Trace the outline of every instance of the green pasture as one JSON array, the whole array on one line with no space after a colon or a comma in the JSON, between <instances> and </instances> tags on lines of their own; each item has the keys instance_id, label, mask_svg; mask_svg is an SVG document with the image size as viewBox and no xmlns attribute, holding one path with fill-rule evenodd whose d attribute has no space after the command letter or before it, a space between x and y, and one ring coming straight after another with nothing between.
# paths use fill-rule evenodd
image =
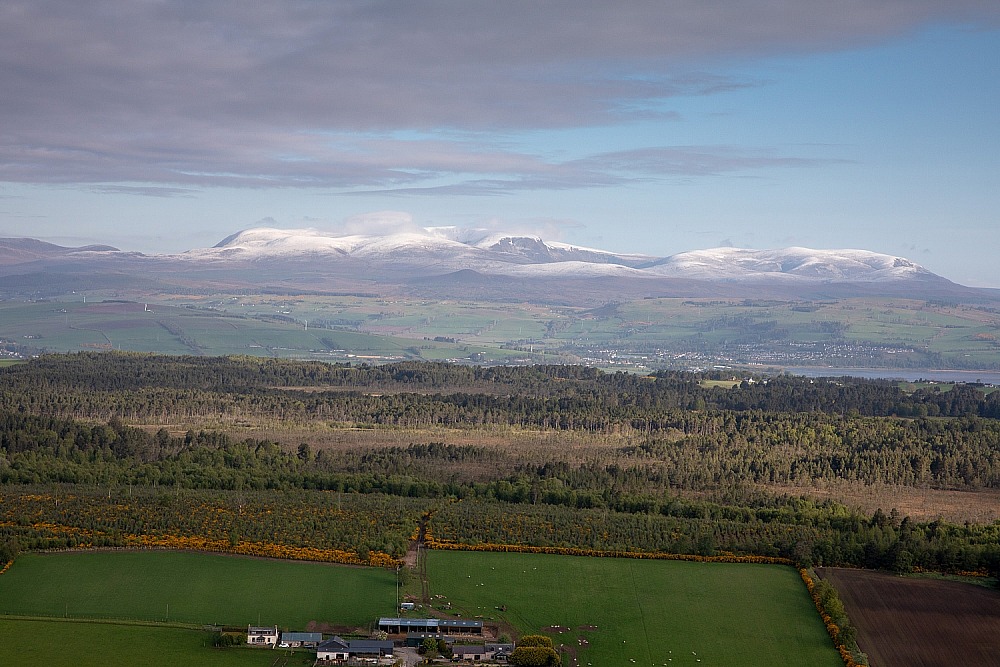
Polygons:
<instances>
[{"instance_id":1,"label":"green pasture","mask_svg":"<svg viewBox=\"0 0 1000 667\"><path fill-rule=\"evenodd\" d=\"M73 618L127 619L238 626L275 624L284 629L303 631L310 620L367 628L379 616L393 613L396 593L395 573L387 570L181 552L149 551L145 552L98 552L21 555L0 580L0 613Z\"/></svg>"},{"instance_id":2,"label":"green pasture","mask_svg":"<svg viewBox=\"0 0 1000 667\"><path fill-rule=\"evenodd\" d=\"M312 665L315 655L310 653L291 653L278 650L243 648L214 649L211 645L211 632L167 627L130 626L100 623L22 620L0 618L0 664L21 667L91 667L157 665L195 667L270 667L274 665Z\"/></svg>"},{"instance_id":3,"label":"green pasture","mask_svg":"<svg viewBox=\"0 0 1000 667\"><path fill-rule=\"evenodd\" d=\"M724 380L700 380L699 385L704 388L714 388L731 389L740 385L740 381Z\"/></svg>"},{"instance_id":4,"label":"green pasture","mask_svg":"<svg viewBox=\"0 0 1000 667\"><path fill-rule=\"evenodd\" d=\"M285 315L290 309L251 316L235 315L202 306L192 307L131 301L89 301L76 300L0 304L0 339L10 340L38 349L56 352L102 349L116 349L146 352L217 355L252 354L260 356L326 358L337 361L355 357L400 358L422 357L432 359L454 358L488 350L483 348L470 351L460 350L459 346L420 340L418 350L414 339L358 332L306 327L311 314ZM277 320L274 315L297 318L301 323Z\"/></svg>"},{"instance_id":5,"label":"green pasture","mask_svg":"<svg viewBox=\"0 0 1000 667\"><path fill-rule=\"evenodd\" d=\"M537 633L554 625L568 629L562 632L547 631L556 644L571 649L563 661L566 667L615 665L649 667L681 665L708 665L734 667L785 665L836 667L842 664L796 570L782 566L600 558L530 554L430 551L426 559L432 595L443 595L434 604L450 603L465 616L507 621L521 633Z\"/></svg>"},{"instance_id":6,"label":"green pasture","mask_svg":"<svg viewBox=\"0 0 1000 667\"><path fill-rule=\"evenodd\" d=\"M996 359L1000 349L995 341L976 337L1000 335L996 321L984 321L981 313L974 308L945 308L917 301L883 299L847 299L828 302L769 302L758 304L742 301L722 301L673 299L645 299L621 305L611 320L617 320L626 326L638 327L640 336L662 335L676 337L699 334L707 340L730 339L739 334L739 328L724 318L743 318L751 322L773 321L787 332L789 341L832 340L830 335L821 331L823 323L838 322L847 325L842 338L886 345L908 345L948 355L967 355L978 360Z\"/></svg>"},{"instance_id":7,"label":"green pasture","mask_svg":"<svg viewBox=\"0 0 1000 667\"><path fill-rule=\"evenodd\" d=\"M970 306L946 306L902 299L848 299L821 302L684 299L673 298L645 299L593 309L521 303L511 304L371 296L301 296L145 294L138 290L103 301L95 295L87 304L75 293L45 302L0 302L0 338L51 351L110 348L180 354L250 354L281 357L381 361L404 358L500 360L512 353L498 349L504 343L531 345L535 352L577 351L581 348L613 348L622 352L728 350L743 343L780 345L831 342L912 348L916 354L940 355L922 362L958 367L992 367L1000 357L1000 318ZM457 339L457 344L432 341L438 336Z\"/></svg>"}]
</instances>

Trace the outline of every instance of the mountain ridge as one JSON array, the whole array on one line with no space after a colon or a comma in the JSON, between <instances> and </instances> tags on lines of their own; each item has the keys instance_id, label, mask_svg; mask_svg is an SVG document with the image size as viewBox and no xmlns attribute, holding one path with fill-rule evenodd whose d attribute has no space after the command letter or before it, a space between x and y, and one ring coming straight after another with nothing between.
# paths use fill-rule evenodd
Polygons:
<instances>
[{"instance_id":1,"label":"mountain ridge","mask_svg":"<svg viewBox=\"0 0 1000 667\"><path fill-rule=\"evenodd\" d=\"M683 252L665 257L613 252L544 240L540 237L485 230L462 230L458 228L426 228L388 234L332 234L314 230L285 230L263 227L249 229L229 236L212 248L191 250L181 255L191 258L255 260L310 256L347 257L368 260L434 260L443 274L471 268L482 274L541 276L551 275L584 277L612 275L654 279L664 277L721 281L787 279L826 282L877 282L899 280L947 280L907 258L859 249L815 249L799 247L761 250L725 247Z\"/></svg>"},{"instance_id":2,"label":"mountain ridge","mask_svg":"<svg viewBox=\"0 0 1000 667\"><path fill-rule=\"evenodd\" d=\"M410 292L459 298L471 292L487 295L492 300L531 298L566 303L665 296L699 298L838 298L846 296L882 296L996 301L996 294L954 283L905 257L854 249L822 250L798 247L762 250L723 247L690 251L663 257L633 253L620 253L542 239L538 236L490 230L451 227L409 228L389 234L328 233L320 230L253 227L228 236L210 248L196 248L177 254L143 254L100 245L68 248L30 239L0 239L0 286L15 284L14 274L48 275L47 282L69 283L81 276L101 274L105 282L134 276L171 285L200 285L207 289L240 285L290 291L360 290L388 293Z\"/></svg>"}]
</instances>

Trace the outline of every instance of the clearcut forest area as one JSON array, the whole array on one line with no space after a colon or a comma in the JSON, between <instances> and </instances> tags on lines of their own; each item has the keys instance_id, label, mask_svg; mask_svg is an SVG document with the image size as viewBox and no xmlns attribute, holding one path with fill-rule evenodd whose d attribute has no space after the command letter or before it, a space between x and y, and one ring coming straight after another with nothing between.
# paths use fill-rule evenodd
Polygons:
<instances>
[{"instance_id":1,"label":"clearcut forest area","mask_svg":"<svg viewBox=\"0 0 1000 667\"><path fill-rule=\"evenodd\" d=\"M617 643L642 645L635 626L618 628L613 618L640 618L670 639L648 640L638 660L673 662L661 649L711 654L723 664L768 664L731 662L741 649L813 651L850 665L872 646L867 617L811 568L844 567L971 576L990 587L1000 572L1000 393L976 384L932 385L841 378L815 379L662 371L649 375L604 372L580 366L478 367L412 362L373 366L241 357L184 357L91 352L48 356L0 368L0 562L13 561L0 580L1 618L13 631L107 617L145 623L236 624L275 623L300 631L312 621L359 627L395 610L395 588L418 604L442 607L441 594L466 614L490 616L511 634L544 631L564 647L563 659L612 655ZM518 587L499 594L493 568L505 571L528 559L548 575L508 574ZM316 587L342 589L375 605L340 609L338 600L315 597ZM140 599L89 595L109 583L152 592ZM185 571L195 572L188 583L199 602L171 599L171 585ZM221 583L275 579L286 583L275 588L230 591ZM595 602L572 597L580 593L609 600L597 622L579 616ZM125 553L75 553L56 572L42 572L60 556L33 552L117 550ZM558 596L531 611L517 600L541 592ZM722 638L705 627L706 603L726 629ZM688 613L661 617L655 599L670 609L687 604ZM688 635L704 637L702 648L672 643ZM155 566L112 565L153 556ZM635 576L638 583L630 600L622 586ZM432 550L415 560L417 542ZM679 573L722 572L706 579ZM112 643L118 627L101 629Z\"/></svg>"}]
</instances>

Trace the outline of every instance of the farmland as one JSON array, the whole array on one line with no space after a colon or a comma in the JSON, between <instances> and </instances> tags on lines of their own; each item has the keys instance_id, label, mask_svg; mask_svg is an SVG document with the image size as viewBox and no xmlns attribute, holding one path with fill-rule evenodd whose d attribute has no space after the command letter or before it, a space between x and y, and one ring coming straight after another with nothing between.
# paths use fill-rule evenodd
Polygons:
<instances>
[{"instance_id":1,"label":"farmland","mask_svg":"<svg viewBox=\"0 0 1000 667\"><path fill-rule=\"evenodd\" d=\"M110 665L181 665L188 667L270 667L275 664L275 652L262 650L218 650L210 647L211 635L205 631L176 628L46 620L17 620L0 617L0 636L5 638L0 647L0 664L22 667L106 667ZM312 664L312 655L303 664L302 657L284 656L286 666Z\"/></svg>"},{"instance_id":2,"label":"farmland","mask_svg":"<svg viewBox=\"0 0 1000 667\"><path fill-rule=\"evenodd\" d=\"M255 316L232 315L215 309L192 307L190 303L179 305L122 300L111 300L84 302L77 300L26 303L0 302L3 324L0 328L0 338L31 350L60 351L113 349L174 354L248 354L277 357L307 357L327 360L376 359L384 361L412 358L443 359L461 356L456 346L434 341L421 341L417 347L412 339L341 329L309 328L305 319L300 322L279 310ZM473 348L464 350L465 356L481 350ZM507 354L492 351L501 358Z\"/></svg>"},{"instance_id":3,"label":"farmland","mask_svg":"<svg viewBox=\"0 0 1000 667\"><path fill-rule=\"evenodd\" d=\"M273 295L164 293L138 290L91 291L89 301L76 292L36 301L0 301L0 341L25 352L113 349L181 354L244 354L339 361L452 360L481 363L566 362L635 369L706 367L712 365L830 366L997 369L1000 350L1000 316L992 308L901 299L856 298L825 301L720 300L665 298L645 299L590 308L550 304L506 303L368 295Z\"/></svg>"},{"instance_id":4,"label":"farmland","mask_svg":"<svg viewBox=\"0 0 1000 667\"><path fill-rule=\"evenodd\" d=\"M732 667L781 664L837 667L841 664L795 570L779 566L590 558L569 556L429 551L426 558L431 593L465 615L490 617L526 633L545 632L566 649L567 665L635 664L640 665L726 665Z\"/></svg>"},{"instance_id":5,"label":"farmland","mask_svg":"<svg viewBox=\"0 0 1000 667\"><path fill-rule=\"evenodd\" d=\"M574 366L489 367L415 362L359 366L243 356L221 358L91 352L43 357L0 370L0 562L21 554L0 581L0 611L70 620L104 616L201 624L344 622L332 598L352 587L249 555L395 567L422 526L426 544L489 550L500 544L563 553L629 552L636 556L744 559L754 566L542 556L530 570L506 564L514 555L430 553L430 590L454 602L463 615L496 616L521 632L561 626L583 634L552 633L594 665L621 658L607 638L617 633L637 653L630 660L672 664L680 653L722 664L825 664L796 650L831 650L823 625L793 572L759 562L997 574L1000 523L993 522L1000 469L1000 394L969 385L901 387L895 382L779 376L734 384L729 373L663 371L645 376ZM38 551L122 548L187 549L146 566L128 559L152 558L149 551L125 554L119 567L108 566L109 553L42 554ZM363 624L393 608L392 569L349 571L381 573L383 603L364 612ZM955 503L953 524L933 511L943 496ZM851 489L871 489L863 505L845 504ZM302 564L311 573L333 573L331 565ZM100 583L121 574L122 586L106 590ZM217 560L190 550L231 554ZM929 507L909 516L917 498ZM178 581L193 589L177 598Z\"/></svg>"},{"instance_id":6,"label":"farmland","mask_svg":"<svg viewBox=\"0 0 1000 667\"><path fill-rule=\"evenodd\" d=\"M358 568L179 552L148 551L44 554L23 554L0 579L0 613L53 617L127 619L236 626L261 623L303 630L311 621L366 628L376 616L392 613L395 601L395 573L381 568Z\"/></svg>"},{"instance_id":7,"label":"farmland","mask_svg":"<svg viewBox=\"0 0 1000 667\"><path fill-rule=\"evenodd\" d=\"M997 638L1000 634L1000 592L966 583L895 576L883 573L844 569L826 568L822 573L839 591L847 611L858 628L858 642L875 665L899 665L989 667L997 664Z\"/></svg>"},{"instance_id":8,"label":"farmland","mask_svg":"<svg viewBox=\"0 0 1000 667\"><path fill-rule=\"evenodd\" d=\"M426 554L430 591L439 605L447 601L465 617L484 616L515 633L547 633L564 646L567 666L635 660L636 664L692 664L740 665L803 664L834 667L841 664L795 570L786 567L517 554L432 552ZM79 637L73 663L43 642L5 642L0 654L3 664L35 665L145 664L147 651L166 663L214 666L272 664L274 651L211 650L209 633L173 627L169 623L276 624L283 628L306 628L310 620L365 628L380 615L390 614L394 603L394 573L383 570L292 563L201 554L160 552L25 554L0 579L3 613L40 617L36 620L0 617L0 629L33 637L58 636L60 645ZM97 618L141 619L120 624L88 622Z\"/></svg>"}]
</instances>

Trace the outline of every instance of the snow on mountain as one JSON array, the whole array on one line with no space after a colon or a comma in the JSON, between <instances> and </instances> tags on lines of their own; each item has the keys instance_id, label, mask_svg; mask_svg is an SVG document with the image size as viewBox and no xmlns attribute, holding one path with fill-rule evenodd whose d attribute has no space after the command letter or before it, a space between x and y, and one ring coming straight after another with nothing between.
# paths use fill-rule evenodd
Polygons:
<instances>
[{"instance_id":1,"label":"snow on mountain","mask_svg":"<svg viewBox=\"0 0 1000 667\"><path fill-rule=\"evenodd\" d=\"M425 229L428 233L464 243L505 257L533 263L550 262L577 261L589 263L607 263L633 266L654 260L653 256L633 254L621 254L598 249L544 240L540 236L519 234L483 229L466 229L455 227L434 227Z\"/></svg>"},{"instance_id":2,"label":"snow on mountain","mask_svg":"<svg viewBox=\"0 0 1000 667\"><path fill-rule=\"evenodd\" d=\"M540 264L513 264L494 268L490 274L524 278L545 278L558 277L562 278L607 277L652 278L656 277L647 272L618 264L604 263L595 263L580 261L562 261Z\"/></svg>"},{"instance_id":3,"label":"snow on mountain","mask_svg":"<svg viewBox=\"0 0 1000 667\"><path fill-rule=\"evenodd\" d=\"M718 248L680 253L642 267L647 271L663 276L710 280L794 279L833 282L868 282L935 277L932 273L908 259L862 250L819 250L797 247L777 250L755 250L732 248Z\"/></svg>"},{"instance_id":4,"label":"snow on mountain","mask_svg":"<svg viewBox=\"0 0 1000 667\"><path fill-rule=\"evenodd\" d=\"M231 235L212 248L193 250L184 254L189 258L238 259L243 260L297 256L336 256L375 259L385 257L416 259L420 257L442 261L462 260L492 263L530 264L569 261L634 265L650 261L653 257L637 255L618 255L604 251L559 243L546 242L536 236L525 236L480 229L463 229L452 227L436 227L384 235L338 235L311 229L286 230L270 228L254 228Z\"/></svg>"},{"instance_id":5,"label":"snow on mountain","mask_svg":"<svg viewBox=\"0 0 1000 667\"><path fill-rule=\"evenodd\" d=\"M344 257L373 258L397 254L442 253L452 253L468 249L464 244L429 234L416 232L407 232L384 235L336 235L312 229L287 230L270 228L254 228L231 235L212 248L187 251L185 255L194 258L228 258L240 260L282 257L331 255Z\"/></svg>"},{"instance_id":6,"label":"snow on mountain","mask_svg":"<svg viewBox=\"0 0 1000 667\"><path fill-rule=\"evenodd\" d=\"M722 248L685 252L661 259L637 254L620 254L562 243L548 242L537 236L511 234L492 230L437 227L380 235L341 235L310 229L285 230L270 228L249 229L228 237L212 248L190 251L182 256L191 260L213 259L220 260L301 259L332 261L353 259L363 261L366 268L388 267L397 272L418 269L424 274L473 269L481 274L526 277L584 277L679 278L703 281L731 281L787 283L867 283L939 278L921 266L904 258L861 250L819 250L797 247L773 250Z\"/></svg>"}]
</instances>

